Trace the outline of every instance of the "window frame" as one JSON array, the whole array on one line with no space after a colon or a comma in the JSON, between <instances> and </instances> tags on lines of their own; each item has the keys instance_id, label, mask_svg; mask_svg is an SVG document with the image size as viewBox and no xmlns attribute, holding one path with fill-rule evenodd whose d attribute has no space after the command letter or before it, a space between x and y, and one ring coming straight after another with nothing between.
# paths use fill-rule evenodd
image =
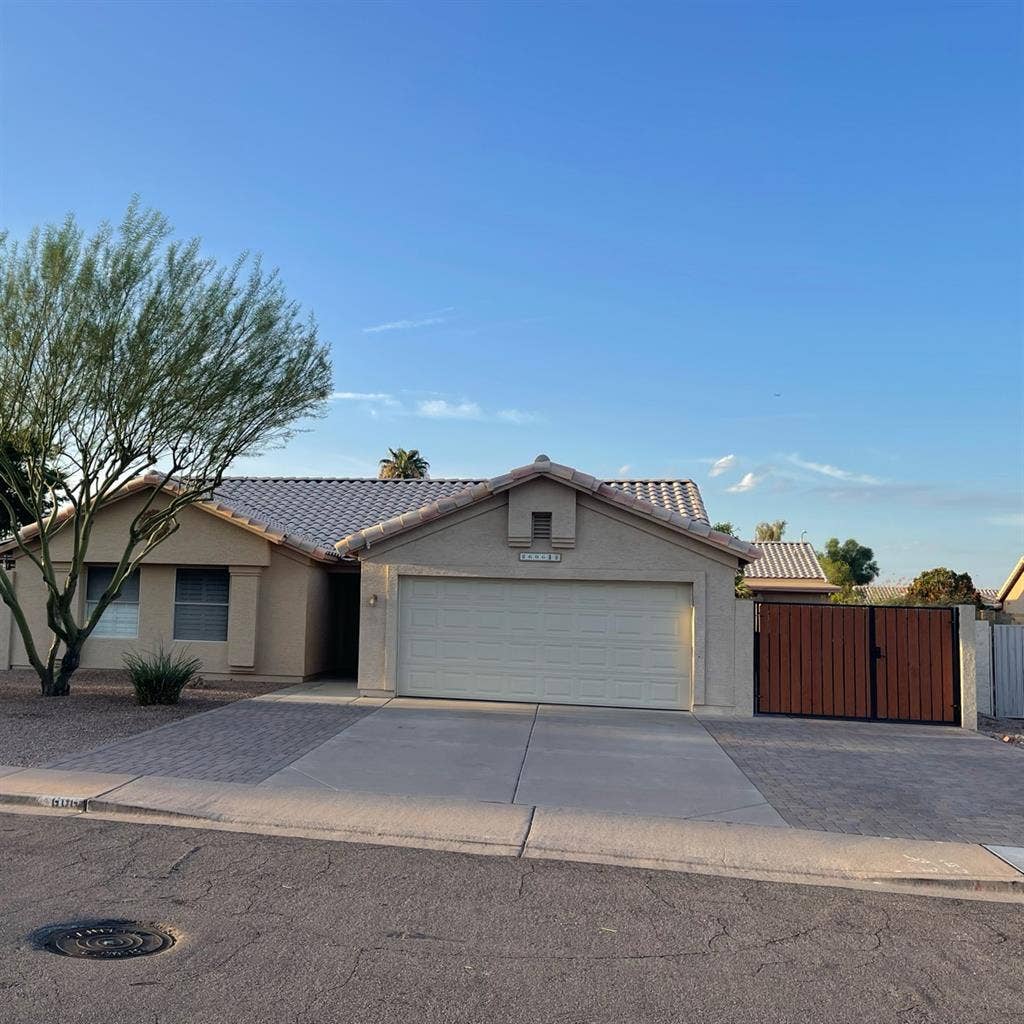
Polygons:
<instances>
[{"instance_id":1,"label":"window frame","mask_svg":"<svg viewBox=\"0 0 1024 1024\"><path fill-rule=\"evenodd\" d=\"M171 639L175 642L192 644L197 643L226 643L228 639L230 621L231 583L230 572L227 566L175 566L174 593L172 605ZM178 635L178 606L206 608L225 608L223 637L215 639L207 638L183 637ZM184 572L223 573L227 578L227 597L224 602L202 601L183 601L178 599L178 588L179 574Z\"/></svg>"},{"instance_id":2,"label":"window frame","mask_svg":"<svg viewBox=\"0 0 1024 1024\"><path fill-rule=\"evenodd\" d=\"M90 638L117 640L129 640L138 639L141 616L141 583L140 568L136 567L126 579L125 586L134 578L136 594L135 600L126 599L123 591L117 598L113 599L100 617L90 634ZM135 609L134 633L113 632L104 632L103 622L109 612L117 606ZM90 585L96 571L109 573L111 580L117 565L101 564L87 564L85 584L83 591L83 601L84 621L88 621L100 599L89 598ZM104 586L103 591L109 586L109 579Z\"/></svg>"}]
</instances>

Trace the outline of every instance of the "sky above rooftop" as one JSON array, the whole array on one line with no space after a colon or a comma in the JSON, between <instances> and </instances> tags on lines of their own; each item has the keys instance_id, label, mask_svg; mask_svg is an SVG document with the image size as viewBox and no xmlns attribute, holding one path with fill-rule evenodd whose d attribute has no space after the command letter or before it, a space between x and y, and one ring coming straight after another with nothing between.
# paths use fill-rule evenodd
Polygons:
<instances>
[{"instance_id":1,"label":"sky above rooftop","mask_svg":"<svg viewBox=\"0 0 1024 1024\"><path fill-rule=\"evenodd\" d=\"M73 210L87 227L118 217L134 192L222 260L251 249L279 268L291 294L314 313L334 353L337 394L326 415L285 449L236 465L236 473L370 476L388 446L419 447L437 476L491 476L543 453L602 477L694 477L713 520L732 520L746 537L760 519L787 519L789 539L853 536L874 548L886 580L941 564L972 573L978 586L1000 584L1024 548L1022 368L1019 7L1011 3L825 3L466 4L0 4L0 224L16 236Z\"/></svg>"}]
</instances>

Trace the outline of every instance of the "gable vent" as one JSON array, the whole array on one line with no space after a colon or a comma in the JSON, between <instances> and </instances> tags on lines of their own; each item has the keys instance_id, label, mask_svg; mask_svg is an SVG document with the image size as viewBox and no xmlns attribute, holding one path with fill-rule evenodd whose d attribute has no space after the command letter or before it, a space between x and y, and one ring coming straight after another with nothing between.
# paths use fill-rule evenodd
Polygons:
<instances>
[{"instance_id":1,"label":"gable vent","mask_svg":"<svg viewBox=\"0 0 1024 1024\"><path fill-rule=\"evenodd\" d=\"M552 536L552 512L532 512L532 537L533 541L542 540L550 541Z\"/></svg>"}]
</instances>

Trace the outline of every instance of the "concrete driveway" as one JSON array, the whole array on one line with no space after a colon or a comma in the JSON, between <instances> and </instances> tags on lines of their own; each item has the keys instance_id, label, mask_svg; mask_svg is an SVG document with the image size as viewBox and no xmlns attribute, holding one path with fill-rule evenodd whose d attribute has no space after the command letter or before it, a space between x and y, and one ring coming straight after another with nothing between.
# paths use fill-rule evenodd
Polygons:
<instances>
[{"instance_id":1,"label":"concrete driveway","mask_svg":"<svg viewBox=\"0 0 1024 1024\"><path fill-rule=\"evenodd\" d=\"M697 718L687 713L461 701L359 698L352 683L319 682L236 703L51 763L49 767L89 772L112 772L274 787L486 801L499 804L793 827L830 832L976 843L1018 848L1024 845L1024 751L964 730L931 726L779 718Z\"/></svg>"},{"instance_id":2,"label":"concrete driveway","mask_svg":"<svg viewBox=\"0 0 1024 1024\"><path fill-rule=\"evenodd\" d=\"M541 705L396 698L267 778L263 786L316 788L418 796L451 797L543 807L575 807L589 810L782 826L786 824L695 717L686 713Z\"/></svg>"}]
</instances>

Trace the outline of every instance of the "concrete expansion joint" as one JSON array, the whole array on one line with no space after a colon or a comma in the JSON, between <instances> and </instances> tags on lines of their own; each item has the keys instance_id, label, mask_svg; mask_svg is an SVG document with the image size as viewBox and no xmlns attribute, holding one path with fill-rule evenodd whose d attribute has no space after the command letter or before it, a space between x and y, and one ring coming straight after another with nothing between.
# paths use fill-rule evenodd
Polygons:
<instances>
[{"instance_id":1,"label":"concrete expansion joint","mask_svg":"<svg viewBox=\"0 0 1024 1024\"><path fill-rule=\"evenodd\" d=\"M529 841L537 809L535 806L529 808L529 816L521 844L519 848L518 858L522 859Z\"/></svg>"}]
</instances>

